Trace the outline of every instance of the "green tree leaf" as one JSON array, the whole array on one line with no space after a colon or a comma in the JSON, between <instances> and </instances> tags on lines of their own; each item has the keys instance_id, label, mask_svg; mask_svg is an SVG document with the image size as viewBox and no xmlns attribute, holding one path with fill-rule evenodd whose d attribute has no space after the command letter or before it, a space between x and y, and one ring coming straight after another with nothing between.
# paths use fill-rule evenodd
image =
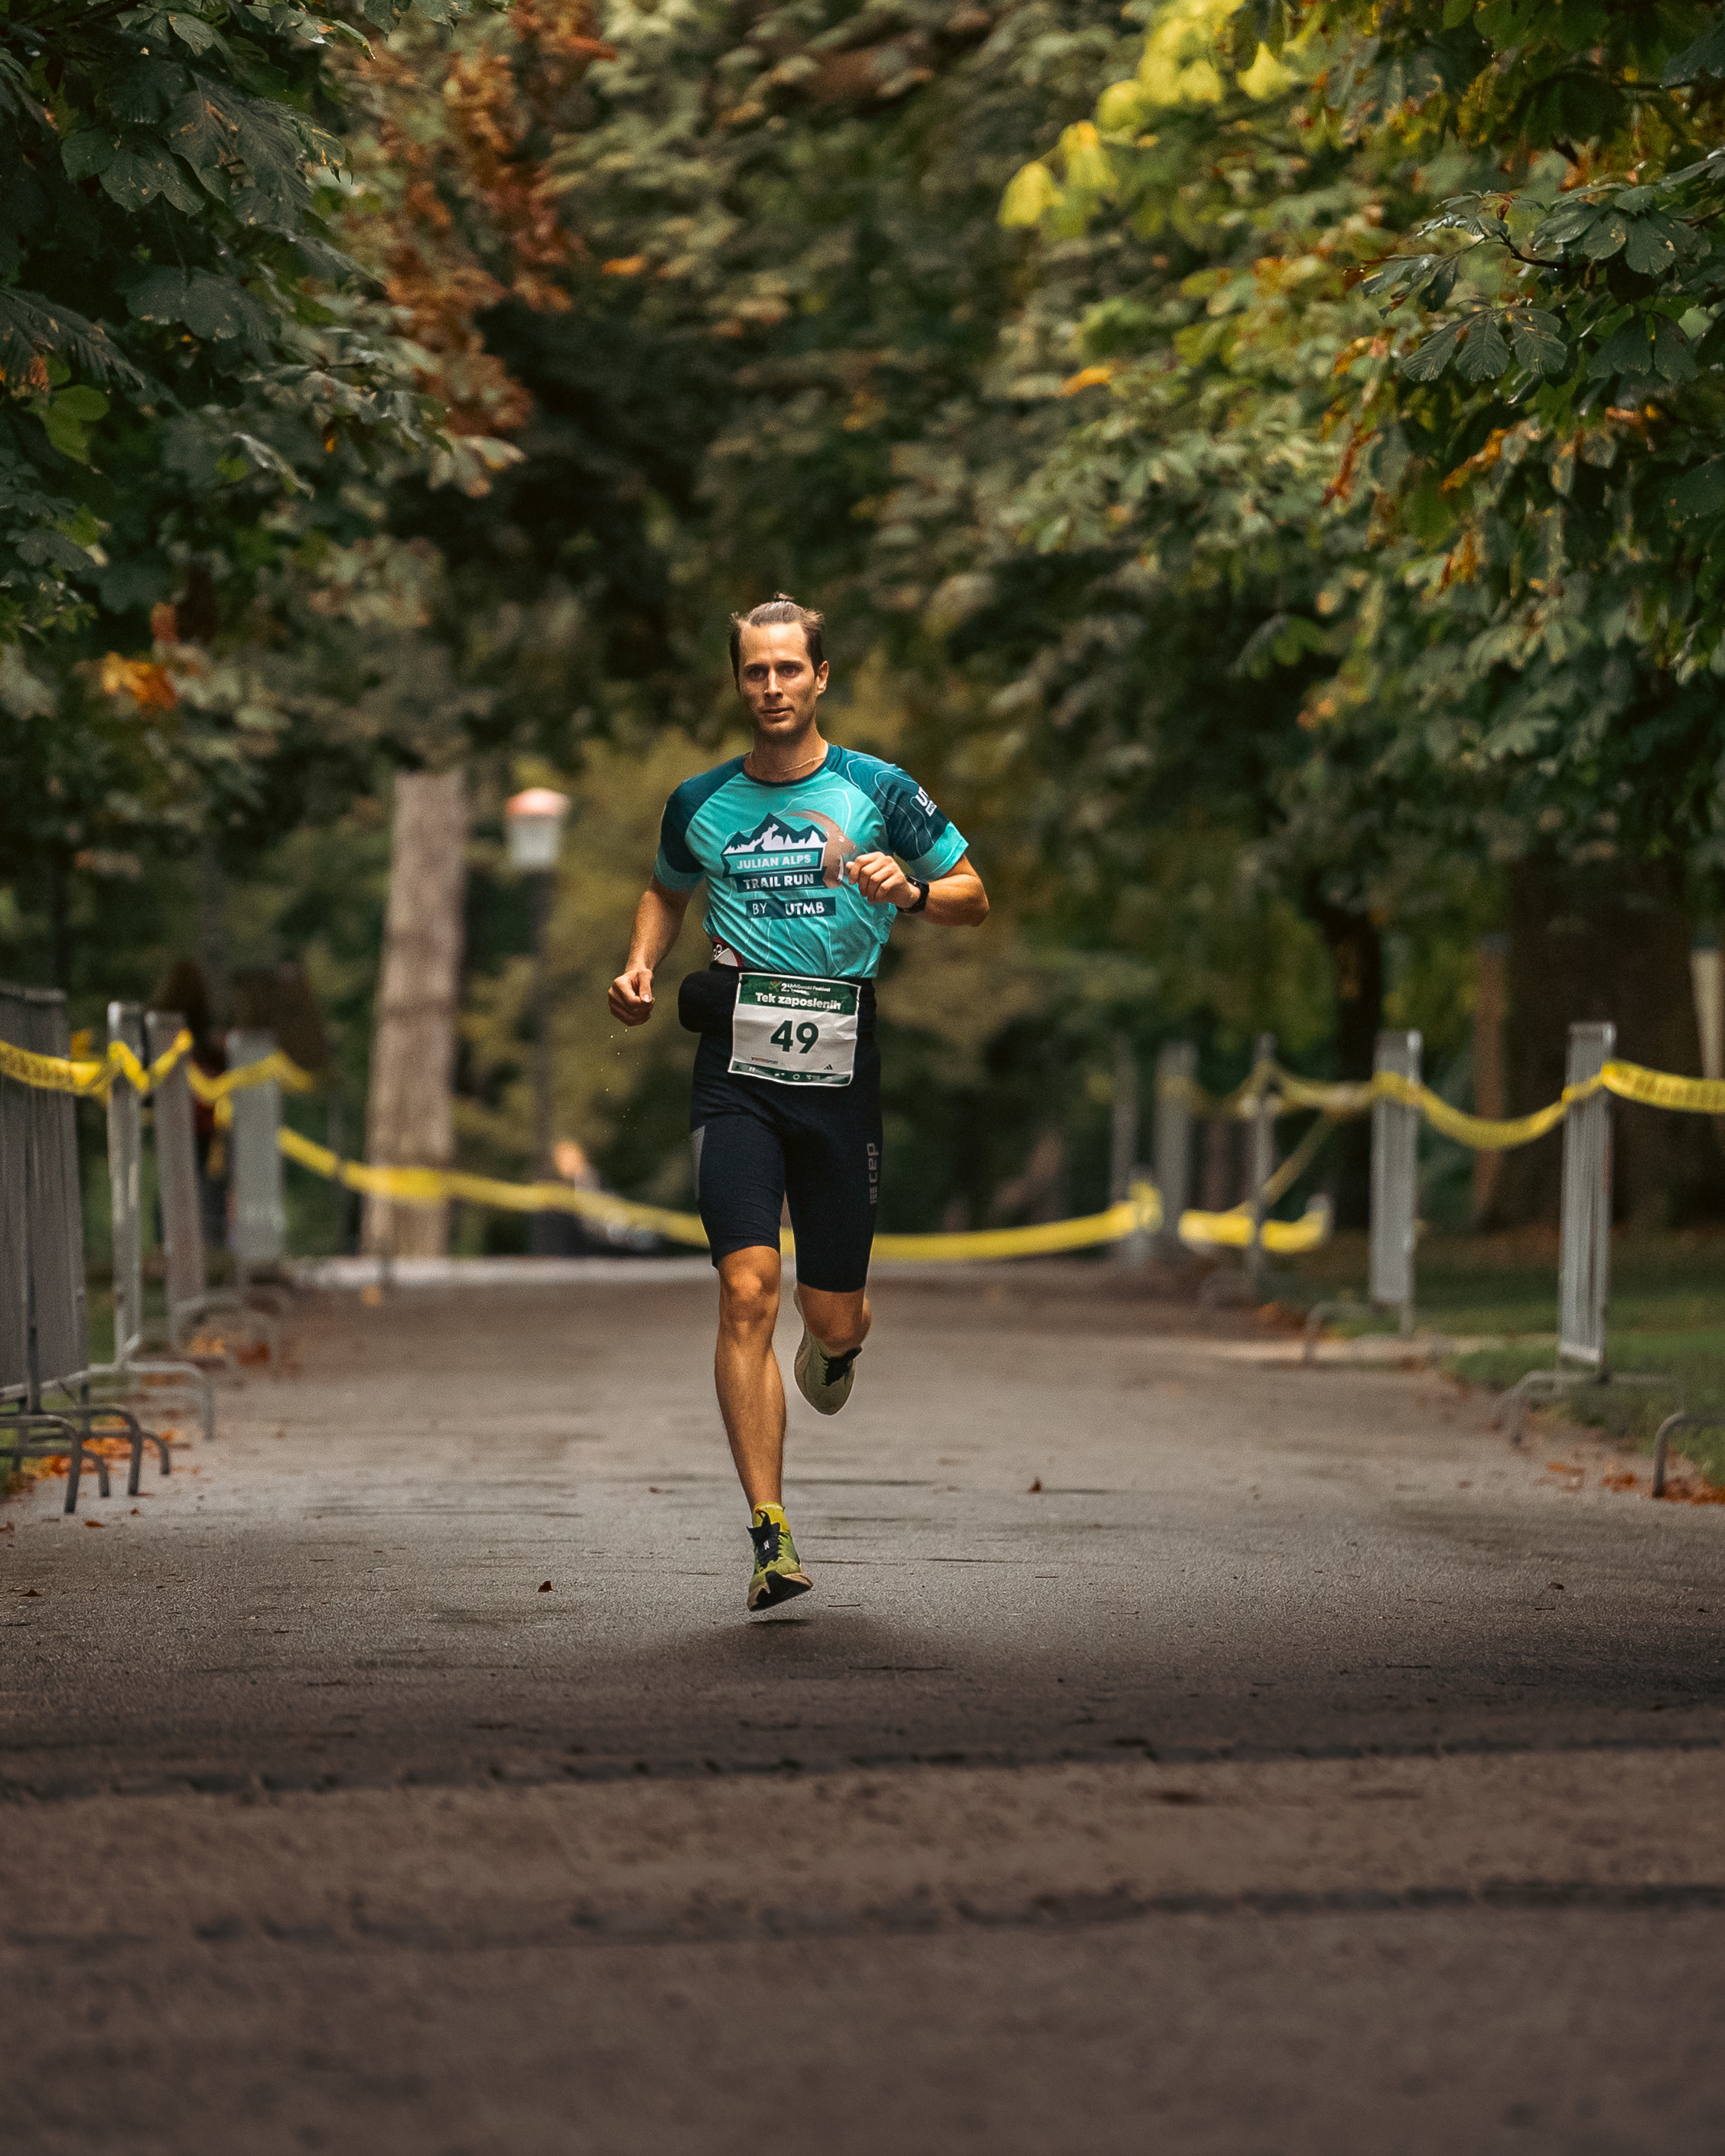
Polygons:
<instances>
[{"instance_id":1,"label":"green tree leaf","mask_svg":"<svg viewBox=\"0 0 1725 2156\"><path fill-rule=\"evenodd\" d=\"M1667 64L1661 77L1662 87L1671 88L1692 81L1701 76L1725 77L1725 21L1713 24Z\"/></svg>"},{"instance_id":2,"label":"green tree leaf","mask_svg":"<svg viewBox=\"0 0 1725 2156\"><path fill-rule=\"evenodd\" d=\"M1666 219L1652 217L1635 218L1629 223L1623 256L1628 267L1640 275L1655 277L1665 274L1677 259L1677 249L1672 230Z\"/></svg>"},{"instance_id":3,"label":"green tree leaf","mask_svg":"<svg viewBox=\"0 0 1725 2156\"><path fill-rule=\"evenodd\" d=\"M172 12L167 18L176 36L195 54L201 54L221 45L223 42L219 32L211 24L196 16Z\"/></svg>"},{"instance_id":4,"label":"green tree leaf","mask_svg":"<svg viewBox=\"0 0 1725 2156\"><path fill-rule=\"evenodd\" d=\"M1710 459L1667 487L1664 497L1668 511L1678 521L1691 521L1717 515L1725 511L1725 455Z\"/></svg>"},{"instance_id":5,"label":"green tree leaf","mask_svg":"<svg viewBox=\"0 0 1725 2156\"><path fill-rule=\"evenodd\" d=\"M1595 354L1589 371L1592 377L1605 377L1622 372L1649 371L1651 360L1651 332L1647 318L1636 315L1624 322Z\"/></svg>"},{"instance_id":6,"label":"green tree leaf","mask_svg":"<svg viewBox=\"0 0 1725 2156\"><path fill-rule=\"evenodd\" d=\"M119 151L119 138L111 130L85 127L68 136L62 148L62 162L67 177L75 182L101 174Z\"/></svg>"},{"instance_id":7,"label":"green tree leaf","mask_svg":"<svg viewBox=\"0 0 1725 2156\"><path fill-rule=\"evenodd\" d=\"M1445 326L1401 359L1400 370L1406 377L1419 383L1435 381L1455 354L1464 325L1458 322Z\"/></svg>"},{"instance_id":8,"label":"green tree leaf","mask_svg":"<svg viewBox=\"0 0 1725 2156\"><path fill-rule=\"evenodd\" d=\"M1667 381L1683 382L1694 379L1697 370L1689 341L1677 323L1661 315L1654 319L1653 355L1654 366L1661 377Z\"/></svg>"},{"instance_id":9,"label":"green tree leaf","mask_svg":"<svg viewBox=\"0 0 1725 2156\"><path fill-rule=\"evenodd\" d=\"M1475 383L1499 376L1509 367L1511 353L1494 317L1486 314L1475 316L1467 327L1467 333L1457 352L1455 361L1456 371L1465 380Z\"/></svg>"},{"instance_id":10,"label":"green tree leaf","mask_svg":"<svg viewBox=\"0 0 1725 2156\"><path fill-rule=\"evenodd\" d=\"M1558 318L1549 311L1536 309L1512 309L1507 318L1515 357L1531 372L1549 375L1561 372L1568 363L1568 350Z\"/></svg>"}]
</instances>

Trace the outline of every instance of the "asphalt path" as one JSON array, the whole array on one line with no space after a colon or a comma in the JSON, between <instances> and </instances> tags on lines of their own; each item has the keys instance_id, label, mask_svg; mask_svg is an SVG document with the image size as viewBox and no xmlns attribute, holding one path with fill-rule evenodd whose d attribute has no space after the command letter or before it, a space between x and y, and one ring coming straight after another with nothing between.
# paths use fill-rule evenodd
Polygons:
<instances>
[{"instance_id":1,"label":"asphalt path","mask_svg":"<svg viewBox=\"0 0 1725 2156\"><path fill-rule=\"evenodd\" d=\"M1294 1368L1296 1342L1255 1321L1156 1301L1098 1270L1067 1265L984 1281L884 1282L851 1405L826 1421L793 1399L787 1507L816 1592L766 1620L745 1616L746 1523L711 1396L711 1281L303 1298L287 1370L228 1395L217 1444L180 1447L173 1476L62 1517L52 1481L8 1506L0 1534L5 1711L0 1727L0 1994L34 2040L10 2145L26 2150L365 2149L755 2148L784 2134L839 2149L1078 2148L1712 2149L1725 2145L1725 2074L1717 2065L1725 1829L1725 1510L1649 1501L1645 1476L1600 1441L1546 1425L1519 1452L1442 1378L1394 1368Z\"/></svg>"}]
</instances>

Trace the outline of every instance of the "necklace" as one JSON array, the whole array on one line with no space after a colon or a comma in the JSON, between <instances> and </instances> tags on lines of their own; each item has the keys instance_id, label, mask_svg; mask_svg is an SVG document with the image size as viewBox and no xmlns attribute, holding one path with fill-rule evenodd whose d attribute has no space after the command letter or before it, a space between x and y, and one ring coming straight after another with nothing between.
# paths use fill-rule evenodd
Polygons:
<instances>
[{"instance_id":1,"label":"necklace","mask_svg":"<svg viewBox=\"0 0 1725 2156\"><path fill-rule=\"evenodd\" d=\"M768 779L761 773L751 767L756 752L752 748L744 760L744 769L747 775L760 783L788 783L815 767L824 761L828 752L828 745L823 743L812 757L790 771L778 774L772 779Z\"/></svg>"}]
</instances>

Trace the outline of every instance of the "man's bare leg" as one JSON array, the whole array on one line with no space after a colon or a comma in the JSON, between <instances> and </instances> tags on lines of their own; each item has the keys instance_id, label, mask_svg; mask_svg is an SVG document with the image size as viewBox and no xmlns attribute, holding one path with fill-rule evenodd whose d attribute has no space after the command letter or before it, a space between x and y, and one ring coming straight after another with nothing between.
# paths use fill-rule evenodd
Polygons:
<instances>
[{"instance_id":1,"label":"man's bare leg","mask_svg":"<svg viewBox=\"0 0 1725 2156\"><path fill-rule=\"evenodd\" d=\"M727 1255L720 1261L720 1323L715 1363L716 1389L734 1461L750 1507L782 1502L783 1456L786 1414L783 1380L773 1345L779 1306L781 1265L778 1251L763 1247L749 1247Z\"/></svg>"},{"instance_id":2,"label":"man's bare leg","mask_svg":"<svg viewBox=\"0 0 1725 2156\"><path fill-rule=\"evenodd\" d=\"M872 1313L865 1289L840 1294L799 1285L795 1292L795 1301L810 1332L830 1356L838 1357L862 1347L872 1326Z\"/></svg>"},{"instance_id":3,"label":"man's bare leg","mask_svg":"<svg viewBox=\"0 0 1725 2156\"><path fill-rule=\"evenodd\" d=\"M720 1325L715 1362L716 1388L734 1461L749 1505L782 1504L786 1396L773 1342L782 1292L780 1254L764 1247L751 1247L727 1255L720 1263ZM871 1326L871 1313L865 1290L841 1294L798 1286L796 1302L812 1334L830 1354L839 1355L862 1346Z\"/></svg>"}]
</instances>

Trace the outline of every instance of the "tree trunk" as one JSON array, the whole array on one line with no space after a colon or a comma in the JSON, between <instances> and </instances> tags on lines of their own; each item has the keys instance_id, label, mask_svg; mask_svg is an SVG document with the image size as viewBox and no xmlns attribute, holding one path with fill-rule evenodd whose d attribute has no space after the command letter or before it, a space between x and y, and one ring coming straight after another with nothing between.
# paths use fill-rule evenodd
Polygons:
<instances>
[{"instance_id":1,"label":"tree trunk","mask_svg":"<svg viewBox=\"0 0 1725 2156\"><path fill-rule=\"evenodd\" d=\"M372 1165L449 1167L454 1160L452 1097L461 954L467 817L463 773L459 769L441 774L403 774L397 779L389 891L374 1029L367 1111L367 1158ZM448 1207L408 1206L367 1197L362 1243L367 1253L404 1255L443 1255L448 1245Z\"/></svg>"},{"instance_id":2,"label":"tree trunk","mask_svg":"<svg viewBox=\"0 0 1725 2156\"><path fill-rule=\"evenodd\" d=\"M1564 1084L1568 1029L1571 1023L1609 1020L1616 1026L1616 1053L1620 1058L1683 1074L1698 1074L1702 1061L1690 968L1690 931L1676 865L1614 862L1579 868L1555 862L1522 863L1510 880L1509 1026L1506 1060L1511 1115L1524 1114L1558 1097ZM1704 1118L1617 1101L1614 1103L1614 1215L1642 1227L1676 1225L1718 1209L1722 1194L1720 1165ZM1555 1224L1560 1209L1561 1142L1553 1136L1505 1155L1489 1224Z\"/></svg>"},{"instance_id":3,"label":"tree trunk","mask_svg":"<svg viewBox=\"0 0 1725 2156\"><path fill-rule=\"evenodd\" d=\"M1325 938L1332 961L1337 1004L1336 1045L1338 1077L1346 1081L1361 1081L1372 1076L1384 993L1383 948L1379 932L1368 915L1337 906L1314 893L1308 895L1307 911ZM1342 1123L1330 1142L1331 1194L1337 1227L1363 1229L1368 1225L1370 1206L1370 1119L1361 1116Z\"/></svg>"}]
</instances>

